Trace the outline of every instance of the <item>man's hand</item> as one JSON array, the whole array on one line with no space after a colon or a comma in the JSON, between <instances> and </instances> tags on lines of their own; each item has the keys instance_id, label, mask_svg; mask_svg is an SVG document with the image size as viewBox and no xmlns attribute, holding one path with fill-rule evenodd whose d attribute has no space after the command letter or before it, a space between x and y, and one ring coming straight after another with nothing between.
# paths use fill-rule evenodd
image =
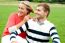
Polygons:
<instances>
[{"instance_id":1,"label":"man's hand","mask_svg":"<svg viewBox=\"0 0 65 43\"><path fill-rule=\"evenodd\" d=\"M8 28L8 31L11 33L16 31L17 29L17 27L16 26L12 26Z\"/></svg>"},{"instance_id":2,"label":"man's hand","mask_svg":"<svg viewBox=\"0 0 65 43\"><path fill-rule=\"evenodd\" d=\"M11 43L18 43L16 41L12 41Z\"/></svg>"}]
</instances>

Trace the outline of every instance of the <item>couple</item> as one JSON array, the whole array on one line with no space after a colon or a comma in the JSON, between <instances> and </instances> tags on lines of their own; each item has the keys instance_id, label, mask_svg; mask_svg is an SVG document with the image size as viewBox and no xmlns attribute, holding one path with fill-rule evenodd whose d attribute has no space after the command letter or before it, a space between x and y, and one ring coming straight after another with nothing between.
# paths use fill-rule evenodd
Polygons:
<instances>
[{"instance_id":1,"label":"couple","mask_svg":"<svg viewBox=\"0 0 65 43\"><path fill-rule=\"evenodd\" d=\"M51 39L52 39L52 43L60 43L60 40L57 32L55 27L54 24L51 23L50 21L47 20L48 17L50 12L50 9L49 6L46 4L45 3L41 3L37 6L36 10L34 12L36 14L36 17L32 18L29 16L30 12L33 12L32 8L26 4L25 3L23 4L23 3L20 3L21 7L19 7L19 12L18 15L20 15L21 16L21 13L22 15L24 14L25 15L22 21L19 22L18 24L11 26L8 28L9 33L11 34L9 35L9 39L11 41L11 43L17 43L18 42L18 43L49 43L49 40L51 36ZM17 35L21 34L24 31L26 33L26 38L25 39L23 39ZM27 9L27 6L29 9ZM17 39L17 38L20 38L20 39ZM25 6L25 7L22 6ZM20 40L20 39L22 39ZM26 8L25 8L26 7ZM25 12L24 11L25 11ZM23 13L24 12L24 13ZM18 42L19 41L19 42Z\"/></svg>"}]
</instances>

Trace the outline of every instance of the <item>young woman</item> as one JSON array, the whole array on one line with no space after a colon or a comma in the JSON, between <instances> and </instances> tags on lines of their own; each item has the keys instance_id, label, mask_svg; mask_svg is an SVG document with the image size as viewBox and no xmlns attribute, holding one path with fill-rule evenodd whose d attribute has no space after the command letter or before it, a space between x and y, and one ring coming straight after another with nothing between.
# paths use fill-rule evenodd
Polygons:
<instances>
[{"instance_id":1,"label":"young woman","mask_svg":"<svg viewBox=\"0 0 65 43\"><path fill-rule=\"evenodd\" d=\"M23 29L24 31L26 31L27 34L26 38L28 43L49 43L50 37L51 37L52 40L52 43L60 43L60 40L56 28L55 28L54 24L49 21L48 21L48 19L47 19L49 15L50 12L50 9L49 6L46 4L45 3L42 3L37 6L36 10L35 10L35 13L37 17L35 19L30 19L30 20L28 20L30 18L27 16L24 18L24 21L19 24L9 28L9 31L11 33L11 39L10 40L12 40L12 43L14 41L14 43L16 42L16 36L17 36L17 34L20 34L21 33L20 31ZM18 29L19 27L22 27L22 29ZM13 30L13 27L15 30ZM15 39L15 40L12 40L12 39ZM24 25L23 23L25 23ZM13 34L15 35L13 36ZM27 22L26 21L27 21ZM12 29L12 30L11 30ZM14 37L14 38L13 38Z\"/></svg>"},{"instance_id":2,"label":"young woman","mask_svg":"<svg viewBox=\"0 0 65 43\"><path fill-rule=\"evenodd\" d=\"M30 7L32 6L30 6L28 1L21 1L18 6L18 12L14 13L13 13L9 16L7 24L4 30L2 39L2 43L5 43L6 39L9 39L6 37L9 37L10 33L8 30L9 27L16 25L22 21L23 21L23 18L27 15L28 15L32 12L33 12L32 8ZM26 34L23 30L20 34L17 35L20 36L22 38L26 38ZM8 40L7 42L9 43ZM20 27L20 29L21 29L21 28Z\"/></svg>"}]
</instances>

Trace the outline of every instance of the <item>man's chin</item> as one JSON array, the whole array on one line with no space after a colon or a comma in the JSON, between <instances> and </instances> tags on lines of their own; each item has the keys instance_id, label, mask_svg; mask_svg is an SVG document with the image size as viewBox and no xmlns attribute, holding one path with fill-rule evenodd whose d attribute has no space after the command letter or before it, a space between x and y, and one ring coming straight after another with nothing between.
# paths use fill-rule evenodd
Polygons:
<instances>
[{"instance_id":1,"label":"man's chin","mask_svg":"<svg viewBox=\"0 0 65 43\"><path fill-rule=\"evenodd\" d=\"M41 16L36 16L33 18L39 18Z\"/></svg>"}]
</instances>

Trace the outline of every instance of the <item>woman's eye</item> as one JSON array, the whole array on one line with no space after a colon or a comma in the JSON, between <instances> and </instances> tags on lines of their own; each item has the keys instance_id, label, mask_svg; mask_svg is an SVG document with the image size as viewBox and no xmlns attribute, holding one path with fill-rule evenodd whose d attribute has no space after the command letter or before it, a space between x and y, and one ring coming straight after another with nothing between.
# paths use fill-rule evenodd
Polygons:
<instances>
[{"instance_id":1,"label":"woman's eye","mask_svg":"<svg viewBox=\"0 0 65 43\"><path fill-rule=\"evenodd\" d=\"M23 8L19 7L17 8L24 10Z\"/></svg>"},{"instance_id":2,"label":"woman's eye","mask_svg":"<svg viewBox=\"0 0 65 43\"><path fill-rule=\"evenodd\" d=\"M23 9L22 7L21 9Z\"/></svg>"}]
</instances>

